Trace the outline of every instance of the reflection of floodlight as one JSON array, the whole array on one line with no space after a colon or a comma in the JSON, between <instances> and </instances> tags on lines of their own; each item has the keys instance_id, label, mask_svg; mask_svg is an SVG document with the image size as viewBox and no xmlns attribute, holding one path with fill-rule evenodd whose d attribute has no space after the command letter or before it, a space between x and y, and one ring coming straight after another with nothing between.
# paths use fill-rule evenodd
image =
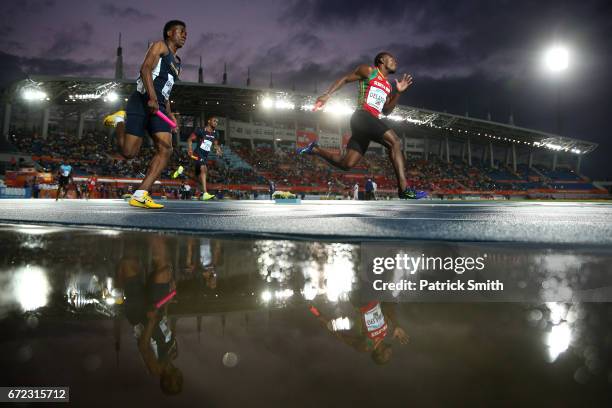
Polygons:
<instances>
[{"instance_id":1,"label":"reflection of floodlight","mask_svg":"<svg viewBox=\"0 0 612 408\"><path fill-rule=\"evenodd\" d=\"M564 70L568 68L569 60L569 53L567 49L563 47L559 46L554 46L547 51L545 55L545 64L551 71L555 72L559 72Z\"/></svg>"},{"instance_id":2,"label":"reflection of floodlight","mask_svg":"<svg viewBox=\"0 0 612 408\"><path fill-rule=\"evenodd\" d=\"M262 292L261 297L261 299L265 302L269 302L272 298L272 294L271 292L266 290L267 291Z\"/></svg>"},{"instance_id":3,"label":"reflection of floodlight","mask_svg":"<svg viewBox=\"0 0 612 408\"><path fill-rule=\"evenodd\" d=\"M262 101L262 107L268 109L272 107L273 107L274 103L273 102L270 98L264 98Z\"/></svg>"}]
</instances>

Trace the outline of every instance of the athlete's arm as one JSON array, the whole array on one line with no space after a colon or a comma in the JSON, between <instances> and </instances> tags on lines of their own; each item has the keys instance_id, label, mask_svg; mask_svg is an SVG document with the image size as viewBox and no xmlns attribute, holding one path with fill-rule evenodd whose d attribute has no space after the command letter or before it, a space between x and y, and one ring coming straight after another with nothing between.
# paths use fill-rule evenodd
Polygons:
<instances>
[{"instance_id":1,"label":"athlete's arm","mask_svg":"<svg viewBox=\"0 0 612 408\"><path fill-rule=\"evenodd\" d=\"M221 157L223 156L223 152L218 141L216 140L214 140L213 145L215 149L215 151L217 156Z\"/></svg>"},{"instance_id":2,"label":"athlete's arm","mask_svg":"<svg viewBox=\"0 0 612 408\"><path fill-rule=\"evenodd\" d=\"M167 116L176 124L176 128L171 129L171 132L178 134L179 134L179 130L178 121L175 115L171 110L171 104L170 100L166 100L166 108Z\"/></svg>"},{"instance_id":3,"label":"athlete's arm","mask_svg":"<svg viewBox=\"0 0 612 408\"><path fill-rule=\"evenodd\" d=\"M373 68L363 63L350 73L342 77L336 81L330 86L326 92L317 99L316 103L321 105L321 106L327 102L333 93L340 89L341 87L347 83L354 82L367 77L371 74L372 69Z\"/></svg>"},{"instance_id":4,"label":"athlete's arm","mask_svg":"<svg viewBox=\"0 0 612 408\"><path fill-rule=\"evenodd\" d=\"M190 158L194 158L193 152L193 148L192 144L194 140L196 137L195 133L192 133L189 138L188 140L187 147L188 154Z\"/></svg>"},{"instance_id":5,"label":"athlete's arm","mask_svg":"<svg viewBox=\"0 0 612 408\"><path fill-rule=\"evenodd\" d=\"M396 105L401 93L403 93L412 83L412 78L409 74L404 74L400 80L396 80L396 93L387 97L387 100L384 105L382 110L383 114L388 115L392 112Z\"/></svg>"},{"instance_id":6,"label":"athlete's arm","mask_svg":"<svg viewBox=\"0 0 612 408\"><path fill-rule=\"evenodd\" d=\"M409 338L404 329L399 326L397 321L396 308L396 304L390 303L385 302L381 303L381 307L384 317L390 322L393 329L393 338L397 339L401 344L408 344Z\"/></svg>"},{"instance_id":7,"label":"athlete's arm","mask_svg":"<svg viewBox=\"0 0 612 408\"><path fill-rule=\"evenodd\" d=\"M140 69L140 75L149 98L148 105L151 113L155 113L158 109L158 103L156 94L153 83L152 72L159 62L161 56L169 52L166 45L163 41L157 41L148 50L143 63Z\"/></svg>"}]
</instances>

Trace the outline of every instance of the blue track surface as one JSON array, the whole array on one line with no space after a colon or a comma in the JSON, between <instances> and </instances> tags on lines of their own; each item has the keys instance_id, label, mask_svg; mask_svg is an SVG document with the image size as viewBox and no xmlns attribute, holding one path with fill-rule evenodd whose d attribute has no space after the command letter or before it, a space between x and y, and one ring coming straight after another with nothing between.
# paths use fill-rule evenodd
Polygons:
<instances>
[{"instance_id":1,"label":"blue track surface","mask_svg":"<svg viewBox=\"0 0 612 408\"><path fill-rule=\"evenodd\" d=\"M226 235L350 241L377 240L407 240L411 239L457 241L502 242L522 242L597 245L612 245L612 203L541 202L502 202L394 201L361 202L349 201L305 201L296 205L281 205L268 201L224 201L210 202L166 201L164 210L148 210L130 207L124 200L39 200L0 200L0 221L8 223L48 224L158 230L209 235Z\"/></svg>"}]
</instances>

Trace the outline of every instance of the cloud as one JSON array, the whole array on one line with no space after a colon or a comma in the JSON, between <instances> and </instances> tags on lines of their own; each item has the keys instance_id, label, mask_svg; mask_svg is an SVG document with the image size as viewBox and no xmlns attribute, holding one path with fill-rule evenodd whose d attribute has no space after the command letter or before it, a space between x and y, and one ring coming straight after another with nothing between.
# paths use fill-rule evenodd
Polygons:
<instances>
[{"instance_id":1,"label":"cloud","mask_svg":"<svg viewBox=\"0 0 612 408\"><path fill-rule=\"evenodd\" d=\"M111 73L114 68L114 61L102 60L91 60L77 61L72 59L62 58L28 57L22 57L0 51L0 72L4 73L1 78L0 83L1 88L19 79L25 78L30 75L71 76L82 76L86 77L107 76Z\"/></svg>"},{"instance_id":2,"label":"cloud","mask_svg":"<svg viewBox=\"0 0 612 408\"><path fill-rule=\"evenodd\" d=\"M109 3L105 3L100 5L100 9L102 14L113 18L123 18L137 21L140 20L148 20L156 18L154 15L146 12L143 12L132 7L119 7Z\"/></svg>"},{"instance_id":3,"label":"cloud","mask_svg":"<svg viewBox=\"0 0 612 408\"><path fill-rule=\"evenodd\" d=\"M92 45L93 27L89 22L83 22L77 26L64 29L54 34L52 43L43 53L44 56L52 58L64 57L72 53L77 50L86 48Z\"/></svg>"}]
</instances>

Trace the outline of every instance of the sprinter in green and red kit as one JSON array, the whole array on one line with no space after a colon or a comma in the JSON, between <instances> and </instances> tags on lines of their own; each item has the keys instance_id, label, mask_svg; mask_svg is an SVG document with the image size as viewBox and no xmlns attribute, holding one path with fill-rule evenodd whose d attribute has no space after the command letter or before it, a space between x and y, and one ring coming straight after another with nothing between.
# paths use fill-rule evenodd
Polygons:
<instances>
[{"instance_id":1,"label":"sprinter in green and red kit","mask_svg":"<svg viewBox=\"0 0 612 408\"><path fill-rule=\"evenodd\" d=\"M331 95L347 83L359 81L359 91L357 107L350 120L351 130L351 137L347 145L347 150L343 155L322 149L315 141L311 143L306 147L297 150L298 154L315 154L334 166L346 171L355 166L365 154L371 141L378 143L386 147L397 178L399 197L403 199L417 199L426 197L426 193L408 187L404 171L405 163L400 140L396 133L380 119L380 115L389 115L395 107L400 96L412 83L412 77L406 74L395 80L396 92L392 94L392 86L388 79L389 74L395 73L397 68L397 61L389 52L381 52L374 58L374 66L364 64L359 66L352 72L335 81L326 92L317 99L315 109L320 108L330 99Z\"/></svg>"}]
</instances>

